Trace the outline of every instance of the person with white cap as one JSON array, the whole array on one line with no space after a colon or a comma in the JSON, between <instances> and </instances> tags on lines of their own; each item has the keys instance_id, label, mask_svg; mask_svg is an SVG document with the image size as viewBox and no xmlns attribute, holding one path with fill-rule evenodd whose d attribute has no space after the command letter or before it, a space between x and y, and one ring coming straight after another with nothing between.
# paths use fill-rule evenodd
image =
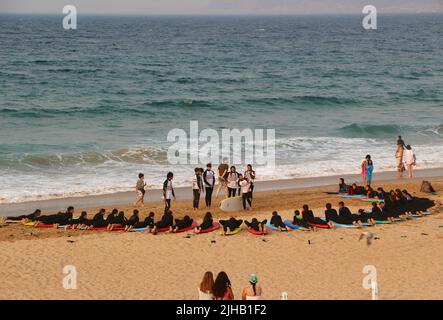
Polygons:
<instances>
[{"instance_id":1,"label":"person with white cap","mask_svg":"<svg viewBox=\"0 0 443 320\"><path fill-rule=\"evenodd\" d=\"M258 281L258 278L256 274L252 274L248 276L249 284L249 285L243 289L242 294L242 300L261 300L262 291L261 287L257 285Z\"/></svg>"}]
</instances>

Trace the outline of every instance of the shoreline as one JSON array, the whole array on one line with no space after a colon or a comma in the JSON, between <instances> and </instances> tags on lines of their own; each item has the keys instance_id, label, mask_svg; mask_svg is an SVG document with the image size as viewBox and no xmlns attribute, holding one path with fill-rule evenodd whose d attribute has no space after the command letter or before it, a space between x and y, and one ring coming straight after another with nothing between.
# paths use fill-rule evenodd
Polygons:
<instances>
[{"instance_id":1,"label":"shoreline","mask_svg":"<svg viewBox=\"0 0 443 320\"><path fill-rule=\"evenodd\" d=\"M118 206L132 204L135 198L134 192L129 191L98 195L94 195L74 197L69 197L16 203L0 204L0 216L26 214L38 208L45 213L52 213L62 210L71 205L77 208L88 209L100 207ZM255 182L255 191L260 192L310 188L331 186L337 184L338 178L343 177L348 184L355 181L359 183L361 178L360 174L346 174L344 175L338 175L277 180L259 181ZM414 171L414 178L410 180L406 176L401 179L397 179L397 171L392 171L376 172L373 176L373 180L375 185L380 181L396 180L400 183L411 182L417 182L417 180L428 178L443 177L443 168L433 168L431 169L423 169ZM147 191L147 197L145 197L145 203L155 203L161 201L162 193L161 189L153 189ZM192 198L192 194L189 187L177 187L175 189L177 200L188 200ZM222 191L220 195L225 194Z\"/></svg>"}]
</instances>

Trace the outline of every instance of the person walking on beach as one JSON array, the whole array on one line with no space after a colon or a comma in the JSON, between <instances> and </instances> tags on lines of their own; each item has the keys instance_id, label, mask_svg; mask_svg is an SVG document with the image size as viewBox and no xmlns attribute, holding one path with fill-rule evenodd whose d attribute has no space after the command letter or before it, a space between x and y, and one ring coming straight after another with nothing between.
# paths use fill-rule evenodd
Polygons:
<instances>
[{"instance_id":1,"label":"person walking on beach","mask_svg":"<svg viewBox=\"0 0 443 320\"><path fill-rule=\"evenodd\" d=\"M203 183L201 173L202 173L200 168L195 168L194 171L195 173L192 180L193 196L193 210L197 210L199 206L200 197L201 193L203 190Z\"/></svg>"},{"instance_id":2,"label":"person walking on beach","mask_svg":"<svg viewBox=\"0 0 443 320\"><path fill-rule=\"evenodd\" d=\"M413 171L412 167L416 165L416 157L410 145L408 145L407 144L406 149L404 152L405 159L408 171L408 177L411 178L413 177Z\"/></svg>"},{"instance_id":3,"label":"person walking on beach","mask_svg":"<svg viewBox=\"0 0 443 320\"><path fill-rule=\"evenodd\" d=\"M365 159L366 182L366 186L370 186L372 182L372 176L374 167L373 162L370 155L367 155Z\"/></svg>"},{"instance_id":4,"label":"person walking on beach","mask_svg":"<svg viewBox=\"0 0 443 320\"><path fill-rule=\"evenodd\" d=\"M206 167L206 169L203 174L203 180L205 188L206 195L205 196L205 204L207 208L211 208L212 199L212 195L215 183L215 174L213 170L212 169L212 164L208 163Z\"/></svg>"},{"instance_id":5,"label":"person walking on beach","mask_svg":"<svg viewBox=\"0 0 443 320\"><path fill-rule=\"evenodd\" d=\"M229 167L227 158L224 158L223 163L218 166L218 182L219 184L216 193L215 197L217 198L221 189L224 188L225 188L225 192L227 193L227 179Z\"/></svg>"},{"instance_id":6,"label":"person walking on beach","mask_svg":"<svg viewBox=\"0 0 443 320\"><path fill-rule=\"evenodd\" d=\"M144 207L144 203L145 189L146 184L144 180L144 175L143 173L139 173L138 178L135 189L136 193L137 200L136 201L133 206L137 206L140 202L143 208Z\"/></svg>"},{"instance_id":7,"label":"person walking on beach","mask_svg":"<svg viewBox=\"0 0 443 320\"><path fill-rule=\"evenodd\" d=\"M165 212L169 211L171 207L171 200L175 200L176 199L172 181L173 179L173 174L172 172L168 172L166 179L163 184L163 199L165 202Z\"/></svg>"}]
</instances>

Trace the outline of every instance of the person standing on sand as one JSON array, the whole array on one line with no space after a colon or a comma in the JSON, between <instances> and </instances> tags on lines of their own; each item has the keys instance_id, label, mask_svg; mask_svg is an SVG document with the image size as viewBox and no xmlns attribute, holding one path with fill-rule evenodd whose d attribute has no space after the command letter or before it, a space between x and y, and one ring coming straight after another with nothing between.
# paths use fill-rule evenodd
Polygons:
<instances>
[{"instance_id":1,"label":"person standing on sand","mask_svg":"<svg viewBox=\"0 0 443 320\"><path fill-rule=\"evenodd\" d=\"M194 171L195 173L192 180L193 196L193 210L197 210L199 206L200 196L203 190L203 183L200 168L195 168Z\"/></svg>"},{"instance_id":2,"label":"person standing on sand","mask_svg":"<svg viewBox=\"0 0 443 320\"><path fill-rule=\"evenodd\" d=\"M404 170L405 170L403 160L403 156L404 152L405 144L401 136L398 136L397 145L397 149L395 154L396 160L396 165L398 174L398 178L402 178Z\"/></svg>"},{"instance_id":3,"label":"person standing on sand","mask_svg":"<svg viewBox=\"0 0 443 320\"><path fill-rule=\"evenodd\" d=\"M143 173L139 173L138 178L135 189L136 193L137 201L132 205L137 206L140 202L143 208L144 207L144 203L145 189L146 184L144 180L144 175Z\"/></svg>"},{"instance_id":4,"label":"person standing on sand","mask_svg":"<svg viewBox=\"0 0 443 320\"><path fill-rule=\"evenodd\" d=\"M206 169L203 174L203 180L205 187L206 196L205 197L205 203L207 208L210 208L212 203L212 195L215 183L215 174L213 170L212 169L212 164L208 163L206 167Z\"/></svg>"},{"instance_id":5,"label":"person standing on sand","mask_svg":"<svg viewBox=\"0 0 443 320\"><path fill-rule=\"evenodd\" d=\"M221 189L224 188L225 188L225 192L227 193L227 179L229 167L227 158L224 158L223 163L218 166L218 182L219 184L216 193L215 197L217 198Z\"/></svg>"},{"instance_id":6,"label":"person standing on sand","mask_svg":"<svg viewBox=\"0 0 443 320\"><path fill-rule=\"evenodd\" d=\"M373 162L370 155L367 155L365 159L365 171L366 181L366 186L370 186L372 182L372 175L374 167Z\"/></svg>"},{"instance_id":7,"label":"person standing on sand","mask_svg":"<svg viewBox=\"0 0 443 320\"><path fill-rule=\"evenodd\" d=\"M405 159L408 171L408 177L411 178L413 177L413 171L412 167L416 165L416 157L410 145L408 145L407 144L406 149L404 152Z\"/></svg>"},{"instance_id":8,"label":"person standing on sand","mask_svg":"<svg viewBox=\"0 0 443 320\"><path fill-rule=\"evenodd\" d=\"M165 202L165 208L164 212L166 212L170 210L171 206L171 200L176 200L176 199L172 182L173 178L173 174L172 172L168 172L166 179L163 184L163 199Z\"/></svg>"}]
</instances>

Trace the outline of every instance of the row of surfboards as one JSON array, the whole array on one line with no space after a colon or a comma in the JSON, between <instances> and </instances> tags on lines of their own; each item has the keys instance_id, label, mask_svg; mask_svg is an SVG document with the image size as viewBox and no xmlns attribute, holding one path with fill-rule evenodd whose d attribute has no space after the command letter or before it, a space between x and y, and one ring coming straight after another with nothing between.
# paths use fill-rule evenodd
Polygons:
<instances>
[{"instance_id":1,"label":"row of surfboards","mask_svg":"<svg viewBox=\"0 0 443 320\"><path fill-rule=\"evenodd\" d=\"M255 235L266 235L270 230L281 231L280 229L272 225L268 221L267 226L267 232L263 232L255 230L252 228L248 227L247 231ZM54 228L54 224L36 224L36 222L29 222L24 224L26 226L40 228ZM209 233L218 230L221 226L219 222L214 222L213 226L207 229L203 229L198 233ZM306 229L294 224L289 220L285 220L284 224L291 229L296 230L308 230ZM179 233L193 231L198 224L195 220L192 225L186 228L180 229L175 233ZM108 231L108 227L94 227L89 229L83 228L77 230L102 231ZM335 223L335 228L359 228L356 225L342 224ZM307 223L313 227L325 229L330 229L329 225L323 224ZM242 225L238 228L228 232L224 235L234 235L242 231ZM423 215L412 215L407 218L413 219L432 214L429 212L424 212ZM134 228L128 231L131 232L145 232L148 228ZM124 231L126 227L117 226L112 228L110 231ZM161 228L156 231L160 233L169 231L169 227L165 228ZM377 219L376 224L390 224L390 221L378 221ZM67 226L57 226L61 229L65 229ZM363 223L363 226L371 226L367 223ZM398 217L397 221L405 221ZM67 229L72 229L72 227L68 225ZM320 218L324 220L326 218Z\"/></svg>"}]
</instances>

